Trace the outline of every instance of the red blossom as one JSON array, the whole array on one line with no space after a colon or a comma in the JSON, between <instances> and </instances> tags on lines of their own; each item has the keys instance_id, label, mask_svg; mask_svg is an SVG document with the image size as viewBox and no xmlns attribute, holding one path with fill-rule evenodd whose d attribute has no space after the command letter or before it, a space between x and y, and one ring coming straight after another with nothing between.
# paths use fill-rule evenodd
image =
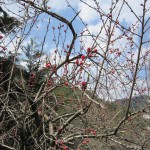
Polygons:
<instances>
[{"instance_id":1,"label":"red blossom","mask_svg":"<svg viewBox=\"0 0 150 150\"><path fill-rule=\"evenodd\" d=\"M121 54L121 52L118 52L117 55L120 56Z\"/></svg>"},{"instance_id":2,"label":"red blossom","mask_svg":"<svg viewBox=\"0 0 150 150\"><path fill-rule=\"evenodd\" d=\"M84 80L82 83L82 86L85 86L86 84L86 82Z\"/></svg>"},{"instance_id":3,"label":"red blossom","mask_svg":"<svg viewBox=\"0 0 150 150\"><path fill-rule=\"evenodd\" d=\"M110 50L110 53L113 53L113 50Z\"/></svg>"},{"instance_id":4,"label":"red blossom","mask_svg":"<svg viewBox=\"0 0 150 150\"><path fill-rule=\"evenodd\" d=\"M79 60L77 59L75 63L78 64L79 64Z\"/></svg>"},{"instance_id":5,"label":"red blossom","mask_svg":"<svg viewBox=\"0 0 150 150\"><path fill-rule=\"evenodd\" d=\"M89 48L91 47L87 48L87 52L90 53L91 52L91 48Z\"/></svg>"},{"instance_id":6,"label":"red blossom","mask_svg":"<svg viewBox=\"0 0 150 150\"><path fill-rule=\"evenodd\" d=\"M82 54L81 59L84 60L85 58L84 54L83 56Z\"/></svg>"},{"instance_id":7,"label":"red blossom","mask_svg":"<svg viewBox=\"0 0 150 150\"><path fill-rule=\"evenodd\" d=\"M67 48L69 48L70 47L67 43Z\"/></svg>"},{"instance_id":8,"label":"red blossom","mask_svg":"<svg viewBox=\"0 0 150 150\"><path fill-rule=\"evenodd\" d=\"M97 49L94 49L93 52L96 53L97 53Z\"/></svg>"},{"instance_id":9,"label":"red blossom","mask_svg":"<svg viewBox=\"0 0 150 150\"><path fill-rule=\"evenodd\" d=\"M65 86L68 86L68 82L65 82Z\"/></svg>"},{"instance_id":10,"label":"red blossom","mask_svg":"<svg viewBox=\"0 0 150 150\"><path fill-rule=\"evenodd\" d=\"M83 62L81 60L80 65L83 65Z\"/></svg>"},{"instance_id":11,"label":"red blossom","mask_svg":"<svg viewBox=\"0 0 150 150\"><path fill-rule=\"evenodd\" d=\"M85 90L87 87L87 82L84 81L80 84L82 84L82 90Z\"/></svg>"},{"instance_id":12,"label":"red blossom","mask_svg":"<svg viewBox=\"0 0 150 150\"><path fill-rule=\"evenodd\" d=\"M108 14L108 17L111 18L112 16L112 14Z\"/></svg>"},{"instance_id":13,"label":"red blossom","mask_svg":"<svg viewBox=\"0 0 150 150\"><path fill-rule=\"evenodd\" d=\"M115 72L115 70L113 70L112 69L111 74L114 74Z\"/></svg>"},{"instance_id":14,"label":"red blossom","mask_svg":"<svg viewBox=\"0 0 150 150\"><path fill-rule=\"evenodd\" d=\"M57 139L55 142L55 145L58 145L59 143L59 141Z\"/></svg>"},{"instance_id":15,"label":"red blossom","mask_svg":"<svg viewBox=\"0 0 150 150\"><path fill-rule=\"evenodd\" d=\"M62 141L61 139L59 143L61 144L59 145L61 145L65 144L64 143L63 139Z\"/></svg>"},{"instance_id":16,"label":"red blossom","mask_svg":"<svg viewBox=\"0 0 150 150\"><path fill-rule=\"evenodd\" d=\"M48 62L46 65L46 68L50 68L51 66L50 62L49 64Z\"/></svg>"},{"instance_id":17,"label":"red blossom","mask_svg":"<svg viewBox=\"0 0 150 150\"><path fill-rule=\"evenodd\" d=\"M64 150L68 150L68 146L64 146L63 149Z\"/></svg>"},{"instance_id":18,"label":"red blossom","mask_svg":"<svg viewBox=\"0 0 150 150\"><path fill-rule=\"evenodd\" d=\"M59 130L58 128L58 132L61 133L63 131L61 127Z\"/></svg>"},{"instance_id":19,"label":"red blossom","mask_svg":"<svg viewBox=\"0 0 150 150\"><path fill-rule=\"evenodd\" d=\"M93 57L93 55L91 54L89 54L88 57Z\"/></svg>"},{"instance_id":20,"label":"red blossom","mask_svg":"<svg viewBox=\"0 0 150 150\"><path fill-rule=\"evenodd\" d=\"M94 135L98 134L95 132L97 131L95 131L90 132Z\"/></svg>"},{"instance_id":21,"label":"red blossom","mask_svg":"<svg viewBox=\"0 0 150 150\"><path fill-rule=\"evenodd\" d=\"M0 39L3 39L3 37L4 36L0 35Z\"/></svg>"},{"instance_id":22,"label":"red blossom","mask_svg":"<svg viewBox=\"0 0 150 150\"><path fill-rule=\"evenodd\" d=\"M90 140L86 139L81 143L83 144L87 144L89 141Z\"/></svg>"}]
</instances>

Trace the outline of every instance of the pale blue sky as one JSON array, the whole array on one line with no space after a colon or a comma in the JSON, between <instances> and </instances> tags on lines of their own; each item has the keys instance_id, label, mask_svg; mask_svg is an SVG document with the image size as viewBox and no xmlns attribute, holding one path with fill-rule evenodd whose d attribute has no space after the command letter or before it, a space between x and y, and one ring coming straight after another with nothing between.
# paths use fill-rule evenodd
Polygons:
<instances>
[{"instance_id":1,"label":"pale blue sky","mask_svg":"<svg viewBox=\"0 0 150 150\"><path fill-rule=\"evenodd\" d=\"M56 37L58 37L58 27L61 22L43 13L38 18L35 22L36 25L33 27L30 34L23 44L25 45L31 38L37 37L39 43L43 41L45 34L48 21L50 17L51 21L49 29L44 47L44 51L47 53L50 53L56 49L55 44L53 40L53 34L52 29L53 25L56 29L55 31L56 33ZM71 4L75 11L77 12L81 11L79 15L87 26L91 34L96 36L100 30L103 25L98 12L86 5L79 0L68 0ZM120 65L124 65L124 61L128 58L130 59L130 54L127 52L129 51L134 53L133 62L136 63L138 49L134 46L132 51L129 45L126 49L125 46L127 43L127 39L125 38L118 40L112 48L118 48L122 52L121 56L116 58L115 53L110 55L109 57L112 62L113 66L107 68L109 73L113 69L118 69L118 71L121 75L119 76L116 72L114 75L114 80L117 76L119 82L115 85L120 84L120 80L127 81L128 79L124 77L122 72L120 66L116 67L117 63ZM60 0L59 2L55 0L49 0L48 5L52 8L48 10L57 13L69 20L71 20L75 15L72 9L67 7L67 4L65 0ZM136 25L137 18L133 14L127 5L124 5L120 15L118 19L121 25L127 28L132 24ZM93 43L92 38L88 36L89 37L83 38L84 44L84 50L80 51L80 42L81 38L79 38L75 44L75 51L81 53L86 54L87 47L91 47ZM126 0L131 7L138 16L140 16L142 12L142 6L140 5L144 0ZM101 13L108 15L110 11L111 4L111 0L97 0L101 9ZM99 37L101 38L97 40L98 46L97 45L98 52L102 54L104 53L102 49L103 48L105 49L107 42L102 42L101 40L102 38L107 39L105 30L103 30ZM73 23L76 32L79 36L81 31L85 28L78 16ZM23 16L25 12L20 12L18 13L20 5L12 4L10 5L5 5L4 9L6 10L8 9L17 14ZM122 4L123 0L119 0L113 13L113 19L115 20L120 9ZM141 83L144 81L144 86L146 86L145 73L141 70L139 74L140 79L138 83L140 88ZM70 44L72 37L70 30L68 30L65 43L65 49L67 44ZM142 48L142 56L147 52L150 46L148 42ZM119 29L116 29L114 35L113 40L123 34ZM84 0L88 5L96 9L96 6L92 0ZM150 30L143 36L145 41L150 39ZM140 40L135 36L133 36L134 42L138 45ZM67 26L64 23L64 27L62 27L62 38L65 35L63 31ZM140 25L135 31L138 35L141 31ZM27 22L27 30L30 27L32 19ZM96 75L96 68L91 69L94 75ZM147 9L150 5L150 0L147 0ZM58 47L60 52L61 50L62 43L61 45L61 41ZM146 14L146 20L149 16L149 13ZM146 27L149 27L150 23L149 21ZM95 61L101 61L101 58L99 58ZM102 18L106 21L106 16ZM118 89L119 92L122 93L122 90ZM130 69L128 74L131 75ZM15 15L10 12L9 13L11 15ZM128 89L131 86L129 85Z\"/></svg>"}]
</instances>

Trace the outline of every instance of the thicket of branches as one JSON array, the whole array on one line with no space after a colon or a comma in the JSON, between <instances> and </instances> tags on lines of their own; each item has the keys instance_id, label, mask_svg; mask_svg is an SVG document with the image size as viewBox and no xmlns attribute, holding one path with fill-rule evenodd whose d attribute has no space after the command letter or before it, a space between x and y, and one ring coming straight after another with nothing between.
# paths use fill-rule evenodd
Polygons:
<instances>
[{"instance_id":1,"label":"thicket of branches","mask_svg":"<svg viewBox=\"0 0 150 150\"><path fill-rule=\"evenodd\" d=\"M149 100L149 75L148 70L150 35L149 0L141 0L141 15L139 16L130 5L127 0L111 1L109 10L103 10L98 0L91 0L93 5L85 1L80 0L81 4L98 13L100 23L96 33L91 32L90 25L86 24L80 14L82 10L77 12L75 8L66 0L68 7L75 15L71 19L67 19L63 16L54 12L46 0L8 0L0 2L0 55L0 149L5 150L54 150L58 149L62 150L107 149L118 150L127 149L146 150L150 149L150 129L148 121L143 116L149 115L150 107L149 103L141 104L133 106L133 97L143 98L143 102ZM130 16L134 17L137 20L129 25L119 21L124 7L128 8ZM40 21L42 22L45 29L43 34L40 38L40 43L34 36L34 31ZM17 15L13 9L6 9L13 4L21 8ZM77 19L82 25L82 29L77 30L74 24ZM47 41L52 45L52 52L48 52ZM118 104L123 97L125 104ZM57 23L53 24L54 19ZM16 16L16 19L10 15ZM30 38L29 42L26 41Z\"/></svg>"}]
</instances>

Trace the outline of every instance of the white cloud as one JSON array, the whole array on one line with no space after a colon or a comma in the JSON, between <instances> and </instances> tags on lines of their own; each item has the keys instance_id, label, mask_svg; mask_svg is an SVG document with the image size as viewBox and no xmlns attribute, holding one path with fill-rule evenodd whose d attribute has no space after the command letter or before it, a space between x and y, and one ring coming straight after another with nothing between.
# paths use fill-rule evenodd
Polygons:
<instances>
[{"instance_id":1,"label":"white cloud","mask_svg":"<svg viewBox=\"0 0 150 150\"><path fill-rule=\"evenodd\" d=\"M79 3L78 6L78 11L82 10L81 11L79 15L83 20L84 21L87 23L89 23L98 19L99 18L99 14L94 10L88 6L83 3ZM94 6L94 5L93 1L87 0L87 3L92 6Z\"/></svg>"},{"instance_id":2,"label":"white cloud","mask_svg":"<svg viewBox=\"0 0 150 150\"><path fill-rule=\"evenodd\" d=\"M10 0L5 0L5 4L2 5L2 8L11 16L15 17L19 17L20 18L19 16L23 16L25 12L26 11L19 11L23 8L22 5L16 3Z\"/></svg>"},{"instance_id":3,"label":"white cloud","mask_svg":"<svg viewBox=\"0 0 150 150\"><path fill-rule=\"evenodd\" d=\"M82 0L86 2L84 3L79 0L60 0L61 1L54 0L50 0L47 5L47 6L51 7L51 10L53 11L59 12L63 10L65 10L69 8L67 2L68 1L69 4L78 11L82 10L81 11L80 16L84 22L89 23L91 24L92 22L100 20L100 17L98 12L96 11L97 7L94 1L92 0ZM26 11L20 11L22 7L20 4L12 3L13 2L9 0L5 0L5 4L8 4L2 6L11 16L15 16L18 15L23 16L25 12ZM120 15L119 20L120 22L125 21L127 24L135 22L137 19L133 14L129 8L125 3L124 5ZM126 0L130 6L137 15L138 17L142 14L142 10L143 8L140 4L144 2L140 0ZM108 14L110 10L111 6L111 0L108 0L104 2L103 0L97 0L98 4L99 2L100 11L105 14ZM117 4L113 14L115 13L115 17L116 17L123 2L123 0L119 0ZM147 1L147 6L150 6L150 1ZM94 6L95 10L92 8L90 8ZM147 12L147 17L149 16ZM88 5L84 4L87 3ZM90 5L91 7L89 7ZM9 10L11 11L8 11Z\"/></svg>"},{"instance_id":4,"label":"white cloud","mask_svg":"<svg viewBox=\"0 0 150 150\"><path fill-rule=\"evenodd\" d=\"M66 0L62 0L58 1L56 0L52 0L48 2L48 6L51 7L52 10L59 11L66 10L68 8L68 4L67 4ZM80 0L68 0L69 3L72 7L76 7L78 5L79 1Z\"/></svg>"},{"instance_id":5,"label":"white cloud","mask_svg":"<svg viewBox=\"0 0 150 150\"><path fill-rule=\"evenodd\" d=\"M92 23L94 21L99 20L100 17L99 16L98 12L90 7L88 6L91 6L97 8L93 0L85 0L85 1L88 5L85 4L81 2L78 3L78 10L81 10L80 16L84 22L85 21L87 23ZM126 4L124 4L123 8L120 15L119 20L120 22L124 21L128 24L133 23L135 23L137 20L136 16L134 15ZM144 2L140 0L126 0L129 5L133 10L138 17L141 16L143 8L140 4ZM110 10L109 10L111 7L111 2L112 1L108 0L104 2L103 0L97 0L98 4L99 2L99 7L101 8L101 12L105 14L108 14ZM115 19L120 9L123 2L123 0L119 0L114 11L113 12ZM149 7L150 5L150 0L149 2L148 0L146 5ZM147 18L149 15L149 13L147 13Z\"/></svg>"}]
</instances>

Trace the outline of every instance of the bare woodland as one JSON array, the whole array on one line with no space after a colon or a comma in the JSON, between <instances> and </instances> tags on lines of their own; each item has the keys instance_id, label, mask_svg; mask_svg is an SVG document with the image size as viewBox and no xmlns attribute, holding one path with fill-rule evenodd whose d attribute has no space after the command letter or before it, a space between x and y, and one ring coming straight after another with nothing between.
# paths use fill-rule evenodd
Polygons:
<instances>
[{"instance_id":1,"label":"bare woodland","mask_svg":"<svg viewBox=\"0 0 150 150\"><path fill-rule=\"evenodd\" d=\"M73 15L71 19L64 14L58 13L50 6L50 2L46 0L1 0L0 3L0 149L3 150L128 150L132 149L137 150L150 150L150 100L149 94L150 86L150 54L150 0L144 0L138 1L140 16L134 6L127 0L110 0L110 7L107 9L102 8L100 0L79 0L80 4L94 12L98 19L99 25L92 28L82 17L82 10L77 10L71 5L70 0L66 0L67 6ZM120 21L124 14L123 11L127 7L129 20L132 17L134 21L129 24L124 21ZM35 37L35 27L37 33L39 22L44 26L44 30L40 33L40 37ZM14 5L20 9L17 14ZM76 24L76 20L81 26ZM52 46L47 48L47 44ZM36 38L40 39L39 43Z\"/></svg>"}]
</instances>

